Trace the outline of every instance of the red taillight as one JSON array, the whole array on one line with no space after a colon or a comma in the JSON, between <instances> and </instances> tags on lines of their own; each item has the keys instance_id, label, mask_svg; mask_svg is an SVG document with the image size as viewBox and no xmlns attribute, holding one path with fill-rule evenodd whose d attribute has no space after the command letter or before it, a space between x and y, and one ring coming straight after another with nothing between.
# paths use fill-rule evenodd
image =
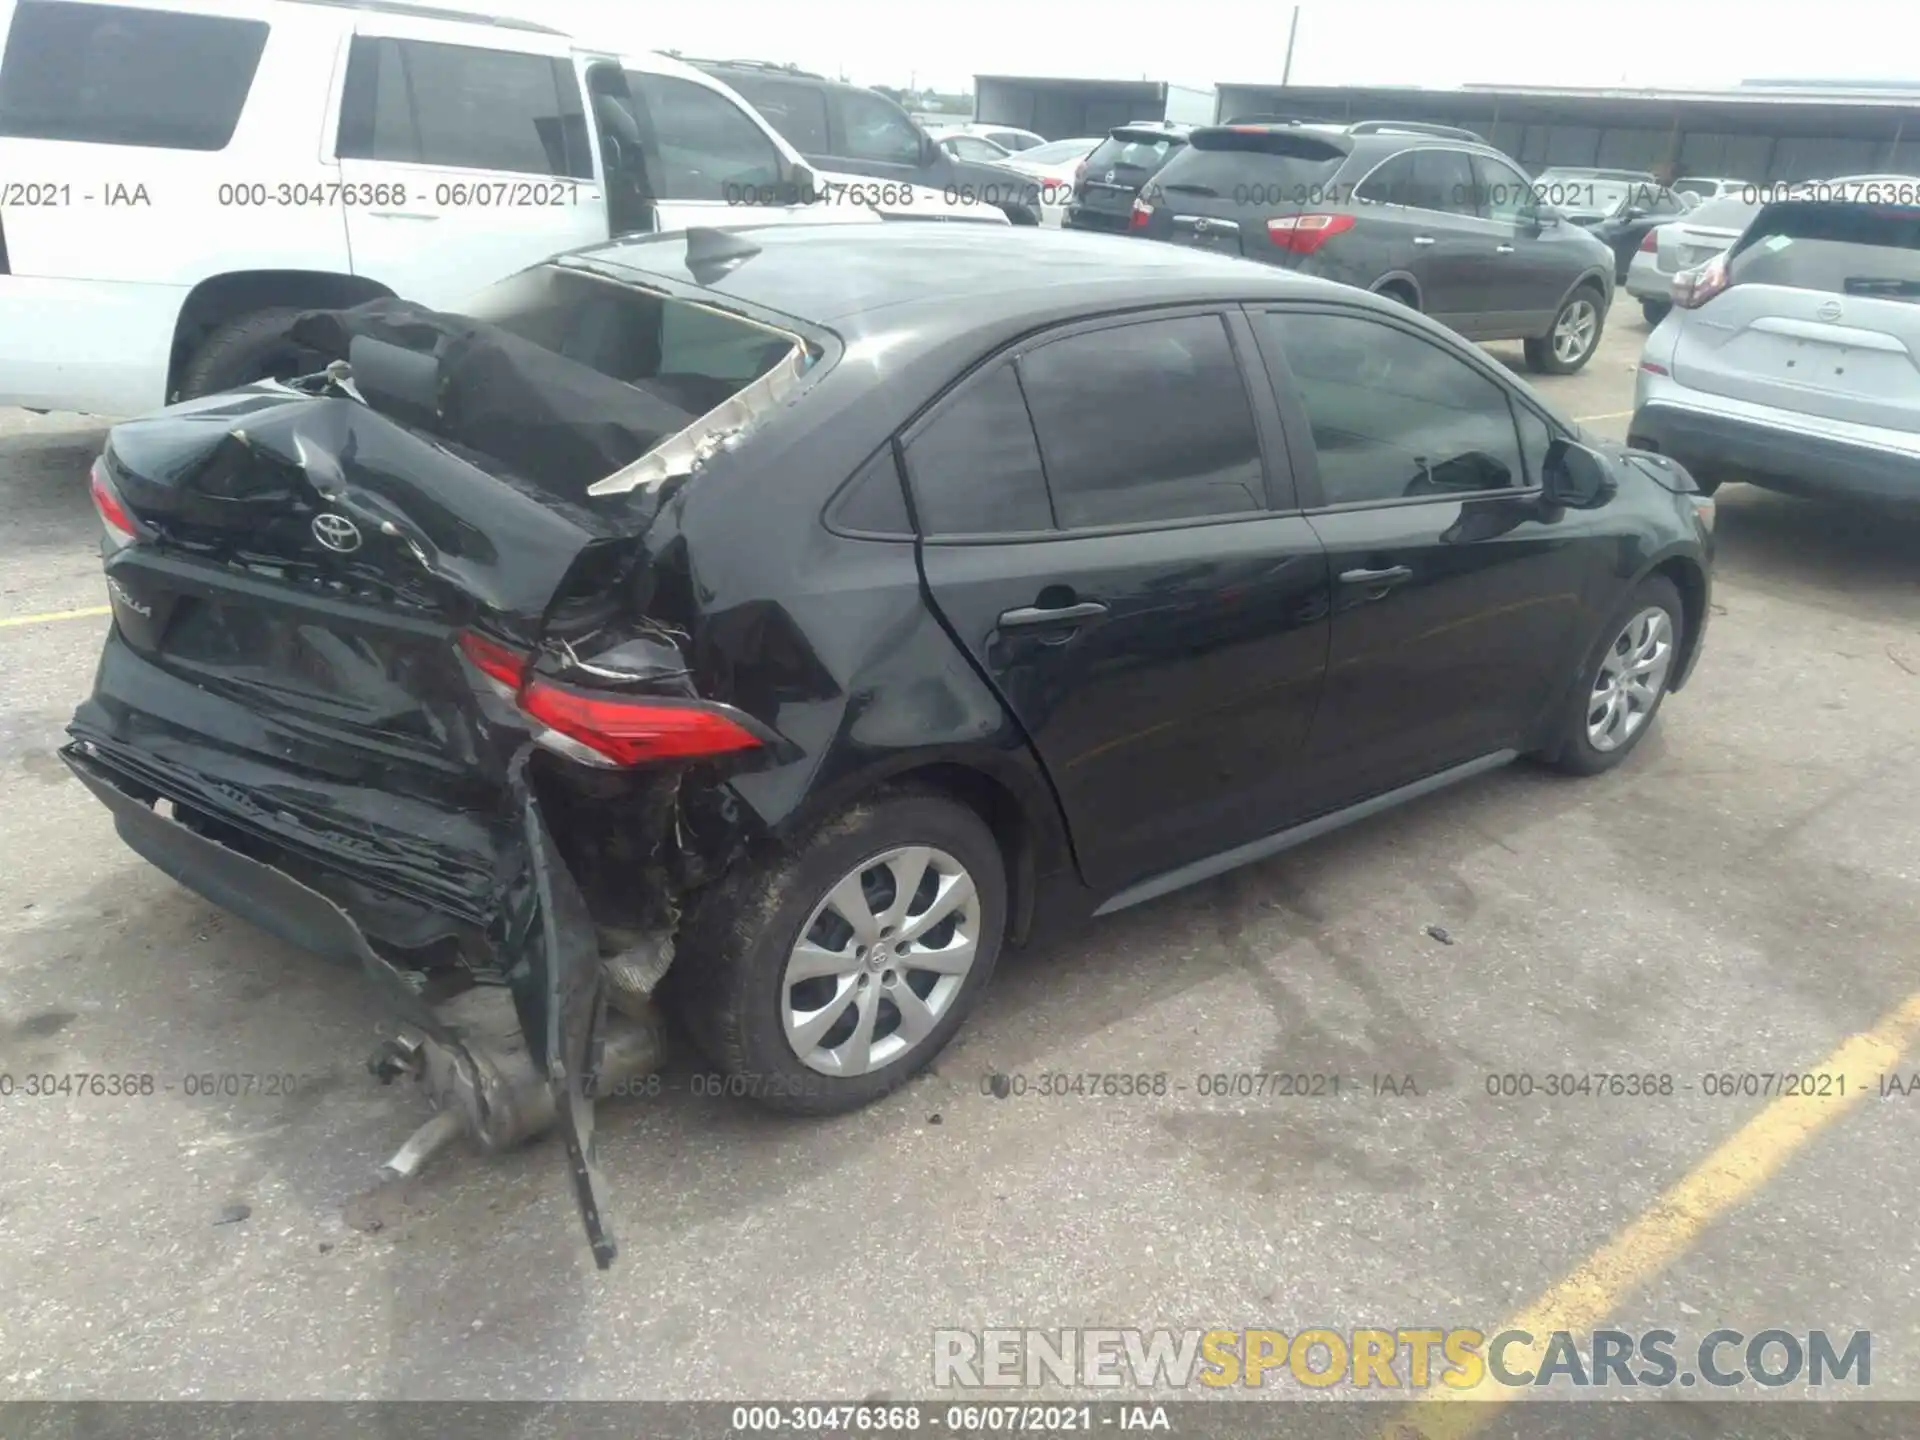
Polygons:
<instances>
[{"instance_id":1,"label":"red taillight","mask_svg":"<svg viewBox=\"0 0 1920 1440\"><path fill-rule=\"evenodd\" d=\"M115 548L137 543L139 533L134 521L107 479L102 462L97 460L90 471L89 480L91 499Z\"/></svg>"},{"instance_id":2,"label":"red taillight","mask_svg":"<svg viewBox=\"0 0 1920 1440\"><path fill-rule=\"evenodd\" d=\"M524 654L472 632L464 632L458 641L463 654L484 674L514 692L518 708L530 718L618 766L633 766L654 761L702 758L760 747L762 740L720 710L697 703L593 692L529 676L529 660Z\"/></svg>"},{"instance_id":3,"label":"red taillight","mask_svg":"<svg viewBox=\"0 0 1920 1440\"><path fill-rule=\"evenodd\" d=\"M1331 237L1353 229L1357 218L1350 214L1304 214L1274 217L1265 222L1269 237L1274 244L1293 253L1304 255L1314 254Z\"/></svg>"},{"instance_id":4,"label":"red taillight","mask_svg":"<svg viewBox=\"0 0 1920 1440\"><path fill-rule=\"evenodd\" d=\"M1717 255L1703 265L1676 274L1671 283L1673 302L1677 307L1690 310L1699 308L1727 288L1729 281L1728 269L1725 255Z\"/></svg>"},{"instance_id":5,"label":"red taillight","mask_svg":"<svg viewBox=\"0 0 1920 1440\"><path fill-rule=\"evenodd\" d=\"M1137 195L1133 202L1129 218L1128 229L1135 232L1147 229L1155 208Z\"/></svg>"},{"instance_id":6,"label":"red taillight","mask_svg":"<svg viewBox=\"0 0 1920 1440\"><path fill-rule=\"evenodd\" d=\"M1639 251L1647 253L1655 253L1658 248L1657 236L1655 231L1649 230L1644 236L1638 247Z\"/></svg>"}]
</instances>

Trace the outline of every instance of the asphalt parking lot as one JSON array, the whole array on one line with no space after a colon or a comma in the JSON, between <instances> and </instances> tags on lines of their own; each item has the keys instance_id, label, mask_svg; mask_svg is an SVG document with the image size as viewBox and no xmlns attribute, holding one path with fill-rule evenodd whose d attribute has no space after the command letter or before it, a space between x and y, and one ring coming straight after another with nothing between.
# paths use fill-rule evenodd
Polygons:
<instances>
[{"instance_id":1,"label":"asphalt parking lot","mask_svg":"<svg viewBox=\"0 0 1920 1440\"><path fill-rule=\"evenodd\" d=\"M313 961L216 910L134 857L54 754L106 624L84 472L103 430L88 420L0 415L0 1059L0 1071L152 1074L175 1089L146 1096L0 1099L0 1394L16 1398L614 1398L927 1395L934 1327L1495 1327L1517 1315L1634 1329L1872 1331L1874 1397L1920 1399L1920 1096L1879 1096L1876 1075L1920 1069L1896 1053L1920 1024L1920 826L1920 529L1732 487L1721 491L1716 611L1699 674L1623 770L1586 783L1515 767L1003 962L993 993L934 1072L874 1109L826 1122L787 1120L692 1092L693 1062L676 1058L661 1097L603 1105L601 1147L624 1257L605 1275L592 1269L553 1142L493 1161L456 1149L405 1185L375 1187L374 1169L426 1114L411 1090L384 1088L361 1067L379 1019L355 975ZM1626 303L1587 373L1541 387L1597 430L1622 435L1644 324ZM1811 1070L1846 1048L1850 1098L1803 1122L1756 1099L1703 1094L1704 1074ZM994 1097L983 1076L1162 1071L1187 1088L1157 1099ZM1489 1074L1667 1072L1688 1088L1667 1096L1493 1099ZM1240 1071L1340 1075L1337 1097L1203 1098L1196 1077ZM291 1095L187 1096L183 1076L233 1073L301 1076Z\"/></svg>"}]
</instances>

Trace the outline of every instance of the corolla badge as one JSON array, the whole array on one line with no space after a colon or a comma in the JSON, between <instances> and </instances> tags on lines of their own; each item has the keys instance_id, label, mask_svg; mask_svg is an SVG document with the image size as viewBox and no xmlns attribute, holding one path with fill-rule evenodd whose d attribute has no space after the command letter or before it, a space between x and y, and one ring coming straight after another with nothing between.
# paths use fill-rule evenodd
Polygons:
<instances>
[{"instance_id":1,"label":"corolla badge","mask_svg":"<svg viewBox=\"0 0 1920 1440\"><path fill-rule=\"evenodd\" d=\"M337 553L351 553L361 547L362 535L357 525L350 518L331 512L324 512L315 516L312 522L312 530L320 544Z\"/></svg>"},{"instance_id":2,"label":"corolla badge","mask_svg":"<svg viewBox=\"0 0 1920 1440\"><path fill-rule=\"evenodd\" d=\"M1816 312L1818 318L1824 321L1836 321L1840 319L1844 309L1837 300L1828 300L1820 305Z\"/></svg>"}]
</instances>

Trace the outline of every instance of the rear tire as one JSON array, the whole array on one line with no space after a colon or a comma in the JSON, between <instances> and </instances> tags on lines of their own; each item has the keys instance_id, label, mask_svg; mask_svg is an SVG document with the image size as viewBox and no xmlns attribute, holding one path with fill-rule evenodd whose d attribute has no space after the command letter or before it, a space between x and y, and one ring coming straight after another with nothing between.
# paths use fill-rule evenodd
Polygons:
<instances>
[{"instance_id":1,"label":"rear tire","mask_svg":"<svg viewBox=\"0 0 1920 1440\"><path fill-rule=\"evenodd\" d=\"M243 386L265 378L289 378L311 368L309 353L292 342L287 333L294 319L304 312L300 308L275 307L247 313L218 327L199 344L182 371L178 389L179 399L190 399Z\"/></svg>"},{"instance_id":2,"label":"rear tire","mask_svg":"<svg viewBox=\"0 0 1920 1440\"><path fill-rule=\"evenodd\" d=\"M1537 373L1569 376L1583 368L1597 349L1604 331L1604 298L1596 286L1583 285L1565 300L1546 335L1525 340L1524 353L1528 367Z\"/></svg>"},{"instance_id":3,"label":"rear tire","mask_svg":"<svg viewBox=\"0 0 1920 1440\"><path fill-rule=\"evenodd\" d=\"M1671 302L1655 300L1642 300L1641 305L1643 316L1649 327L1654 327L1661 323L1672 310Z\"/></svg>"},{"instance_id":4,"label":"rear tire","mask_svg":"<svg viewBox=\"0 0 1920 1440\"><path fill-rule=\"evenodd\" d=\"M1574 694L1569 697L1556 741L1538 757L1568 773L1583 776L1600 774L1620 764L1651 730L1686 639L1685 611L1678 590L1664 575L1645 579L1610 618L1587 661Z\"/></svg>"},{"instance_id":5,"label":"rear tire","mask_svg":"<svg viewBox=\"0 0 1920 1440\"><path fill-rule=\"evenodd\" d=\"M684 920L663 995L707 1058L726 1075L726 1089L779 1111L821 1115L853 1110L888 1094L933 1060L956 1032L992 976L1008 910L1005 864L991 832L973 811L936 793L917 789L883 792L818 825L778 853L744 860L699 898Z\"/></svg>"}]
</instances>

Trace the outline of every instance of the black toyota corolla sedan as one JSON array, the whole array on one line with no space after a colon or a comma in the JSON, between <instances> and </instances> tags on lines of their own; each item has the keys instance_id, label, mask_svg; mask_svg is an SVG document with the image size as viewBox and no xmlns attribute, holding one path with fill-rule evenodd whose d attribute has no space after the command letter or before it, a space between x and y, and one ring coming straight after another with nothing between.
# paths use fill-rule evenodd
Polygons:
<instances>
[{"instance_id":1,"label":"black toyota corolla sedan","mask_svg":"<svg viewBox=\"0 0 1920 1440\"><path fill-rule=\"evenodd\" d=\"M664 235L567 254L501 283L459 316L390 301L301 319L314 374L185 404L115 428L92 475L115 623L64 755L134 849L190 887L300 945L366 968L405 1023L378 1068L429 1082L444 1112L390 1164L405 1172L460 1122L494 1145L558 1125L596 1256L613 1256L594 1186L592 1104L646 1070L658 998L742 1094L815 1114L868 1103L931 1061L980 997L1001 949L1055 924L1144 902L1527 754L1587 775L1621 762L1694 667L1708 615L1713 509L1677 464L1594 442L1486 355L1402 305L1265 266L1100 235L925 226L793 227Z\"/></svg>"}]
</instances>

